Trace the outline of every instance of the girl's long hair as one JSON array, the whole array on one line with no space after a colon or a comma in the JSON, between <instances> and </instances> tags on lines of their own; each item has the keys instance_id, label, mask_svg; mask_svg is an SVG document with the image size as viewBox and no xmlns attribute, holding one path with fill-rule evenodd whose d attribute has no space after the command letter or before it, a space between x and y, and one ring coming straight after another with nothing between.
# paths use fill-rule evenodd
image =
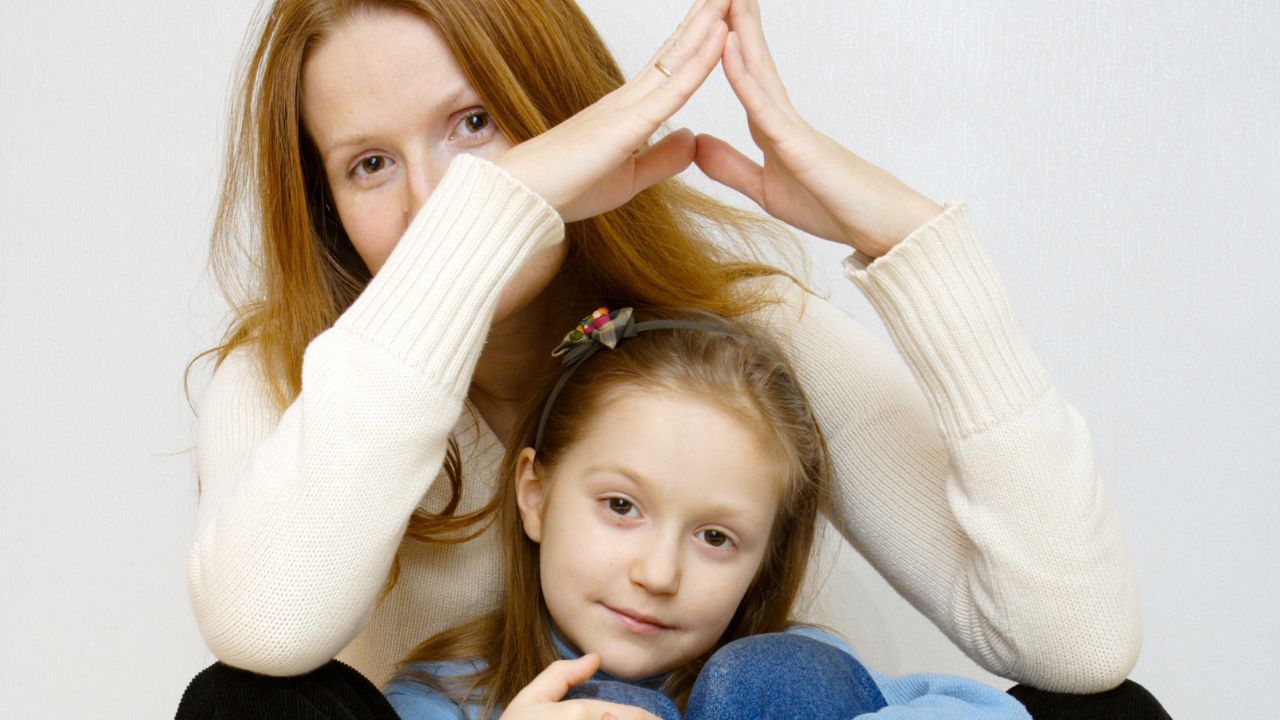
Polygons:
<instances>
[{"instance_id":1,"label":"girl's long hair","mask_svg":"<svg viewBox=\"0 0 1280 720\"><path fill-rule=\"evenodd\" d=\"M224 181L212 236L211 267L234 314L221 343L193 358L186 371L204 357L214 355L216 368L232 351L245 345L253 355L281 413L300 393L303 352L313 338L331 326L372 279L335 214L317 149L305 131L301 115L301 75L309 53L343 23L373 11L409 12L433 24L441 33L501 130L514 143L524 142L572 116L622 84L625 77L588 20L572 0L276 0L263 15L255 44L247 46L243 79L232 111ZM567 260L553 283L558 293L575 301L574 307L676 304L735 318L773 301L762 284L737 281L781 272L764 262L754 239L778 234L779 224L722 204L678 181L669 179L642 193L621 208L566 227ZM456 516L462 481L457 441L451 437L444 468L452 488L453 498L439 514L416 510L405 536L422 541L457 542L473 537L487 510ZM741 241L733 252L711 240L714 234ZM577 318L566 316L553 325L569 325Z\"/></svg>"},{"instance_id":2,"label":"girl's long hair","mask_svg":"<svg viewBox=\"0 0 1280 720\"><path fill-rule=\"evenodd\" d=\"M539 473L551 473L606 402L620 392L666 393L701 399L733 415L758 434L780 476L782 496L762 565L719 643L694 662L670 673L662 689L683 708L694 681L710 654L722 644L741 637L785 630L804 576L814 537L817 513L830 485L831 470L825 441L804 394L777 345L742 324L698 314L675 313L719 326L720 332L699 329L651 330L622 341L614 351L601 351L581 365L552 404L536 460ZM401 676L428 684L463 705L473 701L483 708L482 717L493 717L546 666L560 658L553 643L550 618L543 599L537 545L525 535L516 500L515 481L517 463L522 447L532 446L551 382L525 417L505 456L498 492L496 521L504 542L505 596L497 611L427 639L402 661ZM475 674L442 677L408 664L441 661L478 662ZM652 315L673 316L669 311Z\"/></svg>"}]
</instances>

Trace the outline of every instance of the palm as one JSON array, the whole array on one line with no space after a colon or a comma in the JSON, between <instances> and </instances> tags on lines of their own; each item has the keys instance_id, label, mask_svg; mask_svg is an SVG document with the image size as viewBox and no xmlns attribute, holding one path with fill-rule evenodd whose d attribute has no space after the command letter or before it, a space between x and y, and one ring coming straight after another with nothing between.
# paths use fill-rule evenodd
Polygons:
<instances>
[{"instance_id":1,"label":"palm","mask_svg":"<svg viewBox=\"0 0 1280 720\"><path fill-rule=\"evenodd\" d=\"M766 149L760 175L761 199L760 206L772 216L812 235L831 240L840 241L844 232L835 218L808 188L817 184L821 185L821 168L810 159L805 152L786 147L772 147L765 145Z\"/></svg>"},{"instance_id":2,"label":"palm","mask_svg":"<svg viewBox=\"0 0 1280 720\"><path fill-rule=\"evenodd\" d=\"M941 212L941 207L910 188L889 173L873 165L812 128L793 108L766 47L755 0L733 0L729 13L731 30L721 62L730 84L746 110L752 138L763 154L763 164L758 164L723 141L705 134L698 137L695 161L710 177L748 196L771 215L813 235L852 246L872 256L880 256L916 228Z\"/></svg>"},{"instance_id":3,"label":"palm","mask_svg":"<svg viewBox=\"0 0 1280 720\"><path fill-rule=\"evenodd\" d=\"M647 143L654 132L688 101L720 61L728 27L724 20L732 0L703 0L695 4L676 31L657 52L647 69L560 124L509 149L496 163L550 203L567 223L592 217L621 206L639 192L684 170L694 159L694 138L688 131L674 133L651 145Z\"/></svg>"}]
</instances>

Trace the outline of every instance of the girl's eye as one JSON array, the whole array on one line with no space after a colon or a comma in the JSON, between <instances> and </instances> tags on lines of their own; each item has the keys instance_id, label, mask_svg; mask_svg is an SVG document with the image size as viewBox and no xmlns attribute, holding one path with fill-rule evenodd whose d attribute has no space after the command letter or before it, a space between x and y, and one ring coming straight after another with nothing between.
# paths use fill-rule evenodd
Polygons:
<instances>
[{"instance_id":1,"label":"girl's eye","mask_svg":"<svg viewBox=\"0 0 1280 720\"><path fill-rule=\"evenodd\" d=\"M391 164L391 160L383 155L371 155L360 160L352 171L352 176L362 176L367 177L379 173Z\"/></svg>"},{"instance_id":2,"label":"girl's eye","mask_svg":"<svg viewBox=\"0 0 1280 720\"><path fill-rule=\"evenodd\" d=\"M469 113L461 119L456 127L457 132L464 137L469 136L477 136L493 127L493 123L491 115L486 110L477 110Z\"/></svg>"},{"instance_id":3,"label":"girl's eye","mask_svg":"<svg viewBox=\"0 0 1280 720\"><path fill-rule=\"evenodd\" d=\"M698 532L698 534L705 543L713 547L719 548L728 546L732 548L733 542L726 533L715 529L709 529Z\"/></svg>"},{"instance_id":4,"label":"girl's eye","mask_svg":"<svg viewBox=\"0 0 1280 720\"><path fill-rule=\"evenodd\" d=\"M606 499L610 512L620 516L632 516L636 509L634 503L625 498L619 497L611 497Z\"/></svg>"}]
</instances>

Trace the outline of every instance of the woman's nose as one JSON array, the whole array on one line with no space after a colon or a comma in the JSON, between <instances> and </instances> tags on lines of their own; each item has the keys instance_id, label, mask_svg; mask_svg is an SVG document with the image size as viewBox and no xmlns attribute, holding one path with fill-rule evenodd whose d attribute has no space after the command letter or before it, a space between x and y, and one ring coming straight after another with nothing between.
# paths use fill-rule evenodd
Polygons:
<instances>
[{"instance_id":1,"label":"woman's nose","mask_svg":"<svg viewBox=\"0 0 1280 720\"><path fill-rule=\"evenodd\" d=\"M630 579L636 584L653 594L668 595L675 594L679 588L682 562L680 554L680 544L678 539L666 538L647 543L640 543L631 566Z\"/></svg>"},{"instance_id":2,"label":"woman's nose","mask_svg":"<svg viewBox=\"0 0 1280 720\"><path fill-rule=\"evenodd\" d=\"M447 171L448 167L448 159L437 158L433 153L428 152L412 163L408 171L407 195L404 210L407 222L414 218L434 191Z\"/></svg>"}]
</instances>

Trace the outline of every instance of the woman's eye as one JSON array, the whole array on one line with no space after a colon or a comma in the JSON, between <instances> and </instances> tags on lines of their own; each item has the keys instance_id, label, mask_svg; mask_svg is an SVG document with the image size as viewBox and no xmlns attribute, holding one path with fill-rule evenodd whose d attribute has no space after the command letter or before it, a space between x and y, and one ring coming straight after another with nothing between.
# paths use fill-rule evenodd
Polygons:
<instances>
[{"instance_id":1,"label":"woman's eye","mask_svg":"<svg viewBox=\"0 0 1280 720\"><path fill-rule=\"evenodd\" d=\"M352 175L361 176L370 176L382 171L391 164L390 159L382 155L371 155L360 160L352 171Z\"/></svg>"},{"instance_id":2,"label":"woman's eye","mask_svg":"<svg viewBox=\"0 0 1280 720\"><path fill-rule=\"evenodd\" d=\"M622 497L612 497L607 499L608 508L611 512L620 516L630 516L634 513L635 509L634 503Z\"/></svg>"},{"instance_id":3,"label":"woman's eye","mask_svg":"<svg viewBox=\"0 0 1280 720\"><path fill-rule=\"evenodd\" d=\"M732 546L733 542L726 533L715 529L709 529L698 532L701 537L702 541L711 546L718 548L728 546Z\"/></svg>"},{"instance_id":4,"label":"woman's eye","mask_svg":"<svg viewBox=\"0 0 1280 720\"><path fill-rule=\"evenodd\" d=\"M491 115L486 110L478 110L469 113L461 119L455 129L459 135L465 136L477 136L493 127L493 123Z\"/></svg>"}]
</instances>

